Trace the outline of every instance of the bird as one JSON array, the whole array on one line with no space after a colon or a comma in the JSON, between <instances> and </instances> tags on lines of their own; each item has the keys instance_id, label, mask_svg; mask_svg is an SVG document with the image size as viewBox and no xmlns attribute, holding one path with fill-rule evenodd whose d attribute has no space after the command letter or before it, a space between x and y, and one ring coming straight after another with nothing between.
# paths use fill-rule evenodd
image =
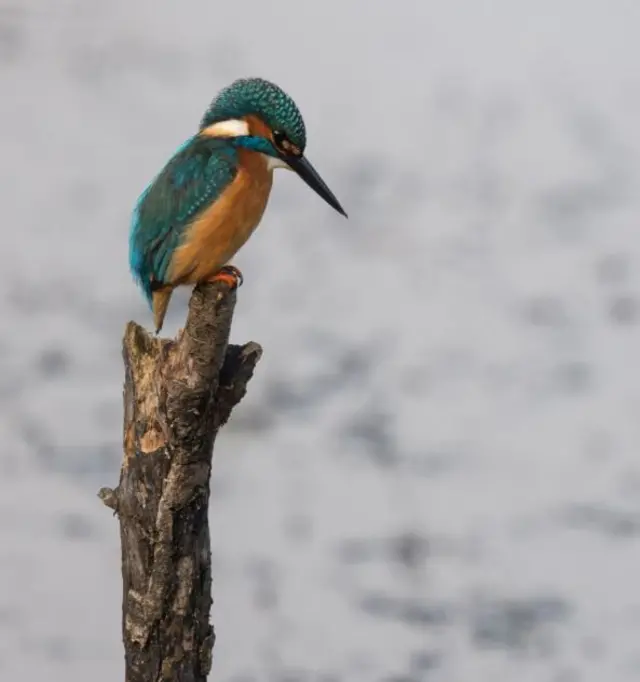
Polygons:
<instances>
[{"instance_id":1,"label":"bird","mask_svg":"<svg viewBox=\"0 0 640 682\"><path fill-rule=\"evenodd\" d=\"M239 78L218 92L206 110L195 133L183 143L139 196L132 213L129 240L129 265L134 278L144 294L153 315L156 335L160 333L172 294L175 287L222 280L233 290L242 284L243 275L230 261L253 233L262 219L271 192L274 170L280 168L293 171L330 206L346 218L346 212L305 155L307 139L304 120L294 100L277 85L263 78Z\"/></svg>"}]
</instances>

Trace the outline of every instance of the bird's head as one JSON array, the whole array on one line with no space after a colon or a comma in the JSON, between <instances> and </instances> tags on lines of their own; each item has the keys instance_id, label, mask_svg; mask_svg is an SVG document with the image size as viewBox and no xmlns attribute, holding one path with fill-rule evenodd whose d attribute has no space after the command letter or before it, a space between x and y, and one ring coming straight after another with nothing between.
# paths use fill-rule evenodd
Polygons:
<instances>
[{"instance_id":1,"label":"bird's head","mask_svg":"<svg viewBox=\"0 0 640 682\"><path fill-rule=\"evenodd\" d=\"M305 156L306 134L304 121L294 101L281 88L270 82L259 78L238 79L217 94L200 122L200 134L233 138L238 146L262 153L267 157L271 168L282 167L294 171L333 208L346 217L346 213L334 195Z\"/></svg>"}]
</instances>

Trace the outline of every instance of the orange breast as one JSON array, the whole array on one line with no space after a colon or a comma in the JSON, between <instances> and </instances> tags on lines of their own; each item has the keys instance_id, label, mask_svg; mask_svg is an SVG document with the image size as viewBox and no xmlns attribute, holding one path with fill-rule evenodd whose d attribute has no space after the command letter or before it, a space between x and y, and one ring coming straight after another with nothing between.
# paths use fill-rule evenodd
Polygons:
<instances>
[{"instance_id":1,"label":"orange breast","mask_svg":"<svg viewBox=\"0 0 640 682\"><path fill-rule=\"evenodd\" d=\"M169 284L193 283L209 279L224 265L229 262L248 239L259 224L267 204L271 189L273 172L268 169L266 160L261 154L245 150L239 150L239 170L233 182L215 202L201 213L188 230L183 244L177 249L172 260Z\"/></svg>"}]
</instances>

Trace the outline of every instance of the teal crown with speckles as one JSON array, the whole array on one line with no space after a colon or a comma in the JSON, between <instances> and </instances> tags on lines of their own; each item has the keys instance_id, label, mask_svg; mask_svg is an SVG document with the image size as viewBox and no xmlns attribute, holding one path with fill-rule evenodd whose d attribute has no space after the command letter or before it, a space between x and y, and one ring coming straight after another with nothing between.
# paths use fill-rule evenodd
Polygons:
<instances>
[{"instance_id":1,"label":"teal crown with speckles","mask_svg":"<svg viewBox=\"0 0 640 682\"><path fill-rule=\"evenodd\" d=\"M294 101L280 88L271 82L258 78L238 79L220 92L212 102L201 121L200 129L221 121L252 115L257 116L273 130L279 130L285 133L291 142L304 151L306 144L306 133L303 119Z\"/></svg>"}]
</instances>

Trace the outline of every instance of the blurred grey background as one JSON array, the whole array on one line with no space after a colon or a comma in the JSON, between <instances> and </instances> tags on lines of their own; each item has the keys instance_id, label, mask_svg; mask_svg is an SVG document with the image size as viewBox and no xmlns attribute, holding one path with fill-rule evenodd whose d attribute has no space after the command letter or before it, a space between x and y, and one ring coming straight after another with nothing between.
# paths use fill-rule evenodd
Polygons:
<instances>
[{"instance_id":1,"label":"blurred grey background","mask_svg":"<svg viewBox=\"0 0 640 682\"><path fill-rule=\"evenodd\" d=\"M98 487L116 484L121 454L121 334L130 317L150 327L151 317L127 270L129 216L137 196L170 155L194 130L215 92L239 76L260 75L281 84L297 101L308 123L308 154L351 215L345 222L294 176L280 171L263 225L235 262L244 273L232 341L260 341L266 351L248 395L217 443L211 513L215 579L213 620L218 633L212 679L232 681L415 682L617 682L640 679L640 369L639 188L640 156L640 4L635 0L375 0L275 1L0 0L0 188L2 199L0 389L0 680L113 682L122 678L118 523L96 498ZM172 335L184 320L188 291L173 300L165 332Z\"/></svg>"}]
</instances>

